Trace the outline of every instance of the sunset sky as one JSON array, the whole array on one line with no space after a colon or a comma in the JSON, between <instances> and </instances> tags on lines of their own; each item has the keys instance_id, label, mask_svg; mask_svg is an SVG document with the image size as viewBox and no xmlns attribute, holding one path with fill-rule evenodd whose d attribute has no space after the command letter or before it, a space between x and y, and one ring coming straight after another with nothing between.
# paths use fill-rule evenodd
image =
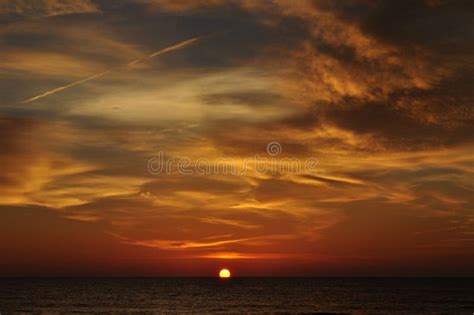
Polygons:
<instances>
[{"instance_id":1,"label":"sunset sky","mask_svg":"<svg viewBox=\"0 0 474 315\"><path fill-rule=\"evenodd\" d=\"M474 2L469 0L382 1L360 0L335 1L235 0L0 0L0 276L100 275L107 276L209 276L226 266L237 276L430 275L474 275ZM158 174L149 171L149 162L161 152L165 159L207 160L213 166L219 158L240 167L246 159L257 156L267 161L289 158L299 161L317 160L317 165L297 172L261 171L251 162L243 172L201 174L191 167L185 174L176 169ZM267 150L268 143L278 143L282 151L272 156Z\"/></svg>"}]
</instances>

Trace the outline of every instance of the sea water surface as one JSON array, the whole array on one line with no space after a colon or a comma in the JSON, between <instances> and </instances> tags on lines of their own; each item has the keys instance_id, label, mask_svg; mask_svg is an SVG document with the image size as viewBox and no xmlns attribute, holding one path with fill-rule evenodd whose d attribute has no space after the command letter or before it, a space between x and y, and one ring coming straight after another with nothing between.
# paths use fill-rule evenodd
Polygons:
<instances>
[{"instance_id":1,"label":"sea water surface","mask_svg":"<svg viewBox=\"0 0 474 315\"><path fill-rule=\"evenodd\" d=\"M426 313L439 314L474 314L474 279L470 278L235 278L224 280L209 278L60 278L18 279L0 279L0 314L16 313L171 313L293 313L402 314Z\"/></svg>"}]
</instances>

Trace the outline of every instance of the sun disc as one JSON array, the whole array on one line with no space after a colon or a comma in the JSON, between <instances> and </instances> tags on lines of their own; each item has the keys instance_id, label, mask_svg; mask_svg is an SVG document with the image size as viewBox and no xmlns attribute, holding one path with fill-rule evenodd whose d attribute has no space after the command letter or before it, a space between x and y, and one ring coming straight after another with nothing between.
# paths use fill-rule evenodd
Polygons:
<instances>
[{"instance_id":1,"label":"sun disc","mask_svg":"<svg viewBox=\"0 0 474 315\"><path fill-rule=\"evenodd\" d=\"M222 269L221 271L220 269L219 276L221 278L230 278L231 274L229 270L227 269Z\"/></svg>"}]
</instances>

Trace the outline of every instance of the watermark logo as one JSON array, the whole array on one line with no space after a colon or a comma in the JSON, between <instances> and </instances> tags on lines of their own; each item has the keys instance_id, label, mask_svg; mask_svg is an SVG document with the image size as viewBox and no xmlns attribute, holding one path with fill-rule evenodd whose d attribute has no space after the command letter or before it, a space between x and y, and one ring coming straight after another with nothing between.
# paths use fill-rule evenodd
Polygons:
<instances>
[{"instance_id":1,"label":"watermark logo","mask_svg":"<svg viewBox=\"0 0 474 315\"><path fill-rule=\"evenodd\" d=\"M266 145L267 156L261 156L257 154L251 157L243 158L220 157L215 159L201 158L193 160L187 158L165 157L164 152L160 151L157 155L149 159L147 167L150 174L155 175L165 174L200 175L243 175L251 172L264 173L262 174L270 173L274 175L295 174L305 174L315 172L319 161L315 158L308 158L304 159L287 157L282 158L278 157L283 151L282 145L276 141L272 141Z\"/></svg>"},{"instance_id":2,"label":"watermark logo","mask_svg":"<svg viewBox=\"0 0 474 315\"><path fill-rule=\"evenodd\" d=\"M276 156L282 153L282 147L280 143L276 141L271 141L273 142L268 143L266 149L267 153L271 156Z\"/></svg>"}]
</instances>

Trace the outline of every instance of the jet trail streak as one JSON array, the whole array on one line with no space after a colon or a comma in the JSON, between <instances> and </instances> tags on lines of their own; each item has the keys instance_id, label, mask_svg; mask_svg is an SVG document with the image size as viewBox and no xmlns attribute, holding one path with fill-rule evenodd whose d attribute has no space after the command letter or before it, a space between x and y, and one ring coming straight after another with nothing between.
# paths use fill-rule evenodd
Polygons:
<instances>
[{"instance_id":1,"label":"jet trail streak","mask_svg":"<svg viewBox=\"0 0 474 315\"><path fill-rule=\"evenodd\" d=\"M185 48L195 43L202 38L199 36L181 42L177 44L170 46L155 52L143 58L134 60L123 66L122 66L107 70L103 72L95 74L91 76L69 84L67 85L50 90L21 102L23 104L35 101L42 98L69 88L83 83L92 80L96 79L108 73L121 68L125 67L130 66L143 61L166 53L178 50Z\"/></svg>"},{"instance_id":2,"label":"jet trail streak","mask_svg":"<svg viewBox=\"0 0 474 315\"><path fill-rule=\"evenodd\" d=\"M80 84L84 82L92 80L102 76L112 71L113 70L108 70L101 73L96 74L87 78L83 79L80 80L64 86L50 90L41 94L26 100L21 103L28 103L39 99L58 92L63 90Z\"/></svg>"}]
</instances>

